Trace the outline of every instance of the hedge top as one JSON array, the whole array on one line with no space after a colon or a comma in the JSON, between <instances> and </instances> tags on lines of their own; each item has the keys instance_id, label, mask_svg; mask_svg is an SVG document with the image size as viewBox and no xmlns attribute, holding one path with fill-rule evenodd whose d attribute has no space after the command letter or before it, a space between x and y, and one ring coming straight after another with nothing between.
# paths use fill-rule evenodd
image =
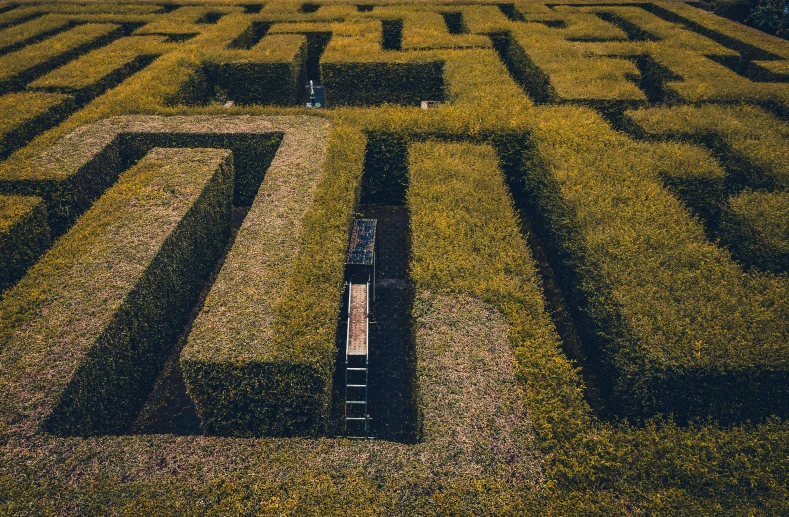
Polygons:
<instances>
[{"instance_id":1,"label":"hedge top","mask_svg":"<svg viewBox=\"0 0 789 517\"><path fill-rule=\"evenodd\" d=\"M37 206L43 201L39 197L17 196L0 195L0 234L6 233L9 229L23 219Z\"/></svg>"},{"instance_id":2,"label":"hedge top","mask_svg":"<svg viewBox=\"0 0 789 517\"><path fill-rule=\"evenodd\" d=\"M46 149L33 159L27 172L6 170L1 179L10 181L19 180L49 180L62 181L71 177L92 160L121 134L132 133L193 133L222 135L243 134L266 134L295 132L315 124L325 124L329 122L315 122L317 117L303 116L199 116L181 117L141 116L131 115L104 119L81 127L65 136L51 147Z\"/></svg>"},{"instance_id":3,"label":"hedge top","mask_svg":"<svg viewBox=\"0 0 789 517\"><path fill-rule=\"evenodd\" d=\"M274 328L275 308L285 294L286 283L291 274L291 265L299 251L299 239L304 213L308 208L326 156L326 142L330 125L327 120L315 117L262 118L258 121L266 121L270 129L284 131L285 135L267 172L262 185L225 261L225 265L205 303L203 314L197 318L182 357L192 361L231 362L237 366L250 362L282 362L287 363L310 362L311 350L294 350L292 342L283 348L274 344ZM251 119L247 127L254 128Z\"/></svg>"},{"instance_id":4,"label":"hedge top","mask_svg":"<svg viewBox=\"0 0 789 517\"><path fill-rule=\"evenodd\" d=\"M20 282L6 293L0 304L0 374L4 387L0 400L3 422L18 427L24 434L33 433L89 353L96 353L97 343L168 237L197 199L208 181L220 165L233 163L228 150L206 149L185 150L156 148L135 166L122 174L117 183L102 196L68 233L36 264Z\"/></svg>"}]
</instances>

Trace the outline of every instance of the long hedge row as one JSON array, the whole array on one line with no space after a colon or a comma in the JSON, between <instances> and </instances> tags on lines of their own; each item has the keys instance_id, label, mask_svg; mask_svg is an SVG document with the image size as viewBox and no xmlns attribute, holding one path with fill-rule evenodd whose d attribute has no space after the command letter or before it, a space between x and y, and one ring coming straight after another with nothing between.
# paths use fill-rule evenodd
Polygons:
<instances>
[{"instance_id":1,"label":"long hedge row","mask_svg":"<svg viewBox=\"0 0 789 517\"><path fill-rule=\"evenodd\" d=\"M668 138L692 141L709 147L719 156L724 166L728 166L730 176L727 181L731 188L782 189L789 187L789 160L786 155L789 148L789 127L775 116L756 106L728 106L706 105L702 106L683 106L667 108L652 108L626 112L626 116L632 128L638 133L657 138Z\"/></svg>"},{"instance_id":2,"label":"long hedge row","mask_svg":"<svg viewBox=\"0 0 789 517\"><path fill-rule=\"evenodd\" d=\"M25 435L43 430L58 434L88 435L123 431L141 405L142 387L153 380L172 340L177 334L221 250L230 228L233 176L232 157L229 151L205 149L155 149L122 177L0 302L0 344L2 357L0 375L4 388L1 401L3 424Z\"/></svg>"},{"instance_id":3,"label":"long hedge row","mask_svg":"<svg viewBox=\"0 0 789 517\"><path fill-rule=\"evenodd\" d=\"M15 150L25 145L37 134L63 120L74 108L73 97L64 94L35 92L10 93L0 96L0 158L5 158Z\"/></svg>"},{"instance_id":4,"label":"long hedge row","mask_svg":"<svg viewBox=\"0 0 789 517\"><path fill-rule=\"evenodd\" d=\"M444 99L443 60L416 51L405 53L395 52L389 53L381 48L382 36L381 21L363 21L335 25L332 38L325 50L320 63L322 81L330 95L327 100L339 105L377 105L385 102L416 105L421 100L440 100Z\"/></svg>"},{"instance_id":5,"label":"long hedge row","mask_svg":"<svg viewBox=\"0 0 789 517\"><path fill-rule=\"evenodd\" d=\"M46 200L50 227L56 236L66 231L79 215L112 184L123 170L153 147L207 147L232 149L236 156L237 179L235 183L234 204L250 205L282 136L268 121L252 118L195 117L191 118L135 117L112 117L85 126L67 135L29 160L30 168L25 170L8 170L0 178L0 192L39 196Z\"/></svg>"},{"instance_id":6,"label":"long hedge row","mask_svg":"<svg viewBox=\"0 0 789 517\"><path fill-rule=\"evenodd\" d=\"M122 38L83 56L29 83L28 88L78 94L81 101L94 98L138 70L145 67L158 55L164 52L166 48L163 44L166 38L162 36L151 36L147 37L134 37Z\"/></svg>"},{"instance_id":7,"label":"long hedge row","mask_svg":"<svg viewBox=\"0 0 789 517\"><path fill-rule=\"evenodd\" d=\"M715 189L688 189L682 197L692 206L701 204L706 207L700 212L709 217L712 225L717 228L721 239L746 267L756 266L764 270L779 272L786 269L786 260L782 234L789 226L782 221L781 194L770 195L765 192L786 189L789 181L789 170L785 157L789 144L789 131L785 124L769 113L755 106L707 106L697 107L656 108L627 112L624 119L635 134L661 139L668 138L694 142L698 145L705 146L718 157L726 172L721 183L716 182ZM752 190L763 191L756 194Z\"/></svg>"},{"instance_id":8,"label":"long hedge row","mask_svg":"<svg viewBox=\"0 0 789 517\"><path fill-rule=\"evenodd\" d=\"M33 79L39 74L50 70L69 61L74 57L87 50L108 42L122 34L122 29L119 25L111 24L82 24L46 40L0 57L0 92L5 92L24 87L27 82Z\"/></svg>"},{"instance_id":9,"label":"long hedge row","mask_svg":"<svg viewBox=\"0 0 789 517\"><path fill-rule=\"evenodd\" d=\"M0 31L0 53L5 54L16 50L68 29L72 24L66 16L55 14L48 14L41 17L9 27Z\"/></svg>"},{"instance_id":10,"label":"long hedge row","mask_svg":"<svg viewBox=\"0 0 789 517\"><path fill-rule=\"evenodd\" d=\"M0 255L4 258L0 268L0 293L12 285L23 276L26 270L35 263L44 251L49 247L50 241L49 229L46 220L46 208L41 198L14 196L0 196Z\"/></svg>"},{"instance_id":11,"label":"long hedge row","mask_svg":"<svg viewBox=\"0 0 789 517\"><path fill-rule=\"evenodd\" d=\"M477 298L501 311L510 327L508 333L515 360L513 366L530 402L528 408L534 427L546 444L568 439L587 423L589 409L583 399L580 385L573 369L560 350L559 336L545 308L545 301L534 260L522 234L504 176L499 166L499 156L491 144L449 143L429 140L409 145L409 174L408 205L412 215L412 251L411 276L418 292L461 293ZM499 372L489 372L500 382L511 382ZM497 353L509 355L511 351L499 349ZM517 387L509 387L506 392L518 391ZM483 342L468 345L483 347ZM509 402L516 407L523 402Z\"/></svg>"},{"instance_id":12,"label":"long hedge row","mask_svg":"<svg viewBox=\"0 0 789 517\"><path fill-rule=\"evenodd\" d=\"M288 294L287 282L294 273L294 262L299 253L299 234L324 164L326 144L327 123L319 118L303 118L284 138L270 167L199 316L195 321L186 346L179 357L189 392L196 405L205 433L229 436L264 435L288 435L319 432L325 424L326 396L331 390L330 365L333 359L332 351L324 346L305 346L298 350L293 342L283 341L276 335L273 327L277 307ZM344 165L333 159L324 166L330 170Z\"/></svg>"},{"instance_id":13,"label":"long hedge row","mask_svg":"<svg viewBox=\"0 0 789 517\"><path fill-rule=\"evenodd\" d=\"M241 104L271 104L289 106L295 105L303 90L307 52L307 40L303 35L289 34L273 34L265 37L248 51L229 51L212 56L206 64L206 77L210 86L215 89L219 88L226 93L228 99Z\"/></svg>"}]
</instances>

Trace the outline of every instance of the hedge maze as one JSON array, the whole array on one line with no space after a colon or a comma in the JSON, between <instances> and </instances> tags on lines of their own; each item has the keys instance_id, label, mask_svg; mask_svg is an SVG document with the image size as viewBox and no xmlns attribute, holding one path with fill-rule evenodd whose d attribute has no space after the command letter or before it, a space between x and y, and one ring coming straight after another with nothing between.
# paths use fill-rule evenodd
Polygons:
<instances>
[{"instance_id":1,"label":"hedge maze","mask_svg":"<svg viewBox=\"0 0 789 517\"><path fill-rule=\"evenodd\" d=\"M0 6L0 515L96 514L321 515L781 515L789 513L789 169L789 43L677 1L349 1L47 2L19 0ZM350 229L356 216L378 219L379 299L371 315L371 441L342 437L345 264ZM309 80L326 89L326 109L307 110Z\"/></svg>"}]
</instances>

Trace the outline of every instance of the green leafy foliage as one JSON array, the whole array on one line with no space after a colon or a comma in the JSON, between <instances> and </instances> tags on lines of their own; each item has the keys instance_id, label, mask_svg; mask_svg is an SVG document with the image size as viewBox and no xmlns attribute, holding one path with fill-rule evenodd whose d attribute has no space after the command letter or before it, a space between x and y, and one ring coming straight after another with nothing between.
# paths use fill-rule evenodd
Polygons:
<instances>
[{"instance_id":1,"label":"green leafy foliage","mask_svg":"<svg viewBox=\"0 0 789 517\"><path fill-rule=\"evenodd\" d=\"M732 247L737 249L737 255L743 258L747 266L756 266L766 270L778 272L786 271L789 266L789 195L784 192L767 193L763 192L744 192L728 199L728 208L724 213L722 224L724 234Z\"/></svg>"},{"instance_id":2,"label":"green leafy foliage","mask_svg":"<svg viewBox=\"0 0 789 517\"><path fill-rule=\"evenodd\" d=\"M46 209L41 199L33 197L7 196L0 196L0 254L3 258L3 262L0 268L0 292L11 286L24 274L28 267L35 263L43 252L49 247L50 241L49 229L46 222Z\"/></svg>"},{"instance_id":3,"label":"green leafy foliage","mask_svg":"<svg viewBox=\"0 0 789 517\"><path fill-rule=\"evenodd\" d=\"M151 381L167 350L163 348L172 334L178 332L229 230L232 189L232 158L227 150L202 150L155 149L135 167L129 170L31 270L25 278L5 294L0 305L0 345L3 359L0 374L5 389L0 400L3 423L27 434L44 430L60 434L90 435L102 432L120 432L140 405L140 385Z\"/></svg>"},{"instance_id":4,"label":"green leafy foliage","mask_svg":"<svg viewBox=\"0 0 789 517\"><path fill-rule=\"evenodd\" d=\"M45 215L56 243L0 301L0 514L409 515L787 515L787 426L778 416L786 413L786 273L750 270L742 257L783 261L784 149L789 49L783 41L681 3L603 4L376 3L370 10L344 0L310 4L289 0L201 5L20 2L0 7L0 74L3 129L25 128L0 161L0 193L44 201L13 212L34 218L40 235ZM413 302L414 390L421 431L417 443L340 441L328 433L348 229L360 202L407 203L411 219ZM183 332L167 363L181 367L207 436L127 434L163 357L151 343L172 343ZM580 366L566 359L539 273L553 268L591 361ZM230 204L248 213L215 279L208 272L224 248ZM298 105L306 78L326 85L329 109L308 112ZM234 158L212 177L201 165L169 170L193 153ZM172 148L160 170L143 172L146 154L154 147ZM585 400L601 378L608 412L596 413ZM418 100L443 101L423 112ZM181 186L208 185L179 196ZM192 211L183 211L183 198L195 199Z\"/></svg>"},{"instance_id":5,"label":"green leafy foliage","mask_svg":"<svg viewBox=\"0 0 789 517\"><path fill-rule=\"evenodd\" d=\"M300 289L324 289L330 296L324 303L336 310L336 281L328 285L291 286L295 278L316 266L299 259L305 243L298 241L305 231L338 241L337 231L313 227L317 222L310 211L323 209L313 205L313 195L323 174L330 174L332 181L346 181L356 173L352 163L339 159L337 133L329 137L330 150L326 151L327 124L321 118L296 118L269 168L238 234L189 337L180 359L188 389L207 433L230 436L316 434L324 429L328 404L326 398L331 391L331 366L334 358L333 341L322 333L299 343L298 335L306 330L289 321L286 330L278 326L278 312L283 304L301 303L291 309L291 314L311 310L303 303L316 300L316 293L301 299ZM308 320L303 323L331 326L325 319ZM316 203L338 203L323 196Z\"/></svg>"}]
</instances>

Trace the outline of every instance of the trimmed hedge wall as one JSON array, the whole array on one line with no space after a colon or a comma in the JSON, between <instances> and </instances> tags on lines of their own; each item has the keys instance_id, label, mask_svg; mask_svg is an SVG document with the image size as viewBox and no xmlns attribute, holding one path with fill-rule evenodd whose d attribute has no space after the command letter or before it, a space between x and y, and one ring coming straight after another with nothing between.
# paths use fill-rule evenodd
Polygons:
<instances>
[{"instance_id":1,"label":"trimmed hedge wall","mask_svg":"<svg viewBox=\"0 0 789 517\"><path fill-rule=\"evenodd\" d=\"M155 149L122 177L80 220L0 303L0 347L0 378L4 387L0 400L3 423L25 434L43 430L57 434L86 435L123 432L145 399L145 387L152 383L167 353L167 346L181 329L197 295L220 254L230 230L233 171L230 151L206 149Z\"/></svg>"},{"instance_id":2,"label":"trimmed hedge wall","mask_svg":"<svg viewBox=\"0 0 789 517\"><path fill-rule=\"evenodd\" d=\"M728 106L707 105L703 106L683 106L667 108L653 108L625 112L630 127L638 133L660 138L670 138L688 140L707 146L715 152L729 170L727 185L730 189L742 188L785 189L789 187L789 127L775 116L756 106Z\"/></svg>"},{"instance_id":3,"label":"trimmed hedge wall","mask_svg":"<svg viewBox=\"0 0 789 517\"><path fill-rule=\"evenodd\" d=\"M729 198L728 204L724 210L721 223L722 233L728 245L736 251L737 257L744 261L746 266L755 266L768 271L783 272L789 269L789 193L783 192L766 193L762 192L744 192Z\"/></svg>"},{"instance_id":4,"label":"trimmed hedge wall","mask_svg":"<svg viewBox=\"0 0 789 517\"><path fill-rule=\"evenodd\" d=\"M418 105L420 100L444 100L443 60L430 52L408 52L388 51L383 49L382 30L381 22L363 20L334 25L332 38L325 50L320 63L321 79L327 91L327 102L331 105L377 105L385 103Z\"/></svg>"},{"instance_id":5,"label":"trimmed hedge wall","mask_svg":"<svg viewBox=\"0 0 789 517\"><path fill-rule=\"evenodd\" d=\"M651 148L655 157L655 171L669 189L677 194L691 209L709 222L717 221L720 215L721 206L726 196L728 184L727 172L708 150L695 145L677 142L666 143L662 142L653 142Z\"/></svg>"},{"instance_id":6,"label":"trimmed hedge wall","mask_svg":"<svg viewBox=\"0 0 789 517\"><path fill-rule=\"evenodd\" d=\"M24 87L26 83L41 74L69 61L84 52L107 43L120 36L124 30L121 26L113 24L83 24L39 43L34 44L12 53L0 57L0 93Z\"/></svg>"},{"instance_id":7,"label":"trimmed hedge wall","mask_svg":"<svg viewBox=\"0 0 789 517\"><path fill-rule=\"evenodd\" d=\"M240 104L270 104L286 106L294 106L302 95L307 54L307 39L303 35L291 34L270 34L263 38L261 42L247 51L229 51L221 57L215 56L211 59L217 61L206 64L205 73L209 88L220 89L226 94L228 99Z\"/></svg>"},{"instance_id":8,"label":"trimmed hedge wall","mask_svg":"<svg viewBox=\"0 0 789 517\"><path fill-rule=\"evenodd\" d=\"M781 302L789 288L784 279L744 274L725 251L708 242L701 229L680 204L656 183L659 160L665 168L666 152L655 154L649 145L633 143L607 128L597 115L584 110L570 109L546 112L532 138L533 148L524 150L521 177L515 178L532 198L564 280L564 288L576 297L580 320L587 331L587 342L604 371L599 377L611 380L607 387L617 413L634 417L673 412L678 418L709 416L728 422L788 413L787 401L778 395L787 389L789 361L786 346L789 329ZM581 135L573 129L582 125L588 129Z\"/></svg>"},{"instance_id":9,"label":"trimmed hedge wall","mask_svg":"<svg viewBox=\"0 0 789 517\"><path fill-rule=\"evenodd\" d=\"M5 196L0 196L0 255L3 259L0 268L0 293L20 279L31 265L35 263L41 255L50 245L49 230L46 221L46 210L42 199L33 197Z\"/></svg>"},{"instance_id":10,"label":"trimmed hedge wall","mask_svg":"<svg viewBox=\"0 0 789 517\"><path fill-rule=\"evenodd\" d=\"M409 5L377 5L372 16L382 19L383 30L382 47L386 49L407 51L436 49L489 48L491 43L488 37L483 33L472 34L464 22L470 17L480 14L480 10L488 13L491 8L483 5L471 6L438 6L434 4L423 4L416 3ZM450 34L448 23L452 25L453 30L461 30Z\"/></svg>"},{"instance_id":11,"label":"trimmed hedge wall","mask_svg":"<svg viewBox=\"0 0 789 517\"><path fill-rule=\"evenodd\" d=\"M421 100L443 100L443 62L435 61L400 63L357 63L351 62L339 63L335 62L329 63L322 61L321 66L321 75L323 83L327 90L327 101L335 105L363 106L390 103L417 105Z\"/></svg>"},{"instance_id":12,"label":"trimmed hedge wall","mask_svg":"<svg viewBox=\"0 0 789 517\"><path fill-rule=\"evenodd\" d=\"M328 125L323 119L303 117L284 138L219 274L193 327L180 359L189 393L196 405L206 434L232 436L308 434L321 431L326 409L326 392L331 389L328 365L334 360L325 346L312 345L297 349L294 342L278 338L273 328L277 306L288 293L287 285L300 250L299 235L321 174L325 154ZM326 164L324 175L343 165L333 161Z\"/></svg>"},{"instance_id":13,"label":"trimmed hedge wall","mask_svg":"<svg viewBox=\"0 0 789 517\"><path fill-rule=\"evenodd\" d=\"M532 441L527 424L524 443L509 444L507 426L516 422L482 417L485 427L466 427L448 397L436 397L442 413L426 405L424 413L447 418L448 425L434 427L449 446L332 440L158 436L107 436L85 439L67 439L42 433L19 437L6 424L21 397L4 395L0 423L0 514L35 515L50 513L127 514L151 513L348 515L349 508L362 508L372 514L463 515L787 514L787 425L777 419L758 425L678 424L651 419L633 426L590 418L577 373L549 338L517 342L515 370L525 394L522 400L537 433ZM330 3L309 14L298 13L301 2L273 0L251 16L245 6L123 6L110 3L41 3L0 12L0 26L48 12L68 12L71 19L99 23L149 22L145 28L197 37L165 44L166 55L0 164L3 188L53 190L63 178L34 157L67 133L101 118L132 113L181 114L270 114L284 111L273 107L172 106L162 99L177 97L184 81L253 22L272 23L271 31L343 33L347 21L359 15L376 19L385 8L404 21L401 46L440 45L441 51L381 51L379 20L371 30L373 46L355 54L367 42L350 36L341 53L356 62L443 60L447 102L428 111L396 106L322 111L336 123L338 155L348 141L358 149L342 158L353 162L353 173L323 176L305 220L287 294L274 311L278 346L332 346L342 284L342 263L367 134L418 135L475 140L492 137L502 156L532 133L531 161L546 161L569 177L598 176L580 189L604 185L603 206L612 198L612 221L640 221L639 202L659 197L666 203L648 213L664 227L687 223L687 211L663 185L686 199L692 191L703 207L732 193L720 190L722 170L703 149L654 142L623 145L627 138L612 138L599 117L579 117L551 108L534 109L490 49L452 47L513 29L540 33L540 38L519 41L528 55L576 49L558 68L579 73L562 75L569 94L592 90L602 77L629 91L645 81L605 66L632 63L632 56L648 54L685 80L666 80L665 91L672 102L711 100L761 102L780 114L787 90L785 83L750 79L743 67L786 75L786 60L762 59L746 48L742 66L733 62L741 42L786 57L786 45L679 3L658 2L636 7L563 7L519 0L510 8L511 22L494 5L454 5L472 34L449 36L436 23L435 12L413 24L400 13L447 10L447 5L386 5L361 14L352 3ZM503 325L496 303L481 304L476 293L441 293L417 299L417 339L443 346L476 336L496 344L490 349L451 349L457 359L466 368L490 364L484 354L492 351L501 360ZM614 246L600 239L592 250L620 250L624 259L642 254L659 266L643 274L655 285L666 262L648 253L659 234L632 232ZM553 48L553 41L575 36L623 37L623 31L601 21L595 11L612 12L662 40L655 42L569 42ZM508 482L507 452L525 450L542 470ZM504 294L512 283L466 276L463 283L509 301L522 293ZM609 171L633 166L645 189L642 198L615 190L632 179ZM704 315L715 324L741 323L739 309L735 303ZM677 301L659 291L645 291L633 281L633 298L656 299L655 313ZM691 260L673 294L698 296ZM521 417L523 406L510 413L510 380L490 392L503 394L504 415ZM73 197L48 197L47 211L74 209ZM193 23L210 10L227 13L213 26ZM719 348L740 346L725 336L741 336L741 330L722 329ZM784 307L755 287L765 312ZM691 244L678 240L679 248L713 249L701 234ZM719 280L723 290L735 274L701 280L705 288ZM213 131L218 119L198 117L203 132ZM737 274L759 283L771 275L750 275L737 268ZM576 68L576 58L603 64L589 74L588 62ZM437 394L453 377L435 377ZM490 213L466 200L467 213ZM426 376L442 371L422 362ZM768 324L757 338L776 334ZM616 275L641 270L627 264ZM170 127L157 117L155 132ZM738 299L749 312L748 293ZM715 308L715 300L691 308ZM455 262L445 261L442 267L454 272ZM672 210L670 219L661 215L666 205ZM488 388L479 381L468 390ZM566 124L553 134L562 117ZM463 255L453 247L451 257Z\"/></svg>"},{"instance_id":14,"label":"trimmed hedge wall","mask_svg":"<svg viewBox=\"0 0 789 517\"><path fill-rule=\"evenodd\" d=\"M512 23L509 32L508 45L503 45L505 58L514 64L516 80L533 89L526 92L537 101L550 101L554 96L557 100L586 102L597 101L633 102L647 100L644 94L630 78L638 76L638 70L634 63L620 56L630 52L610 52L606 55L598 55L591 50L592 43L583 44L565 39L563 32L573 33L573 29L555 28L537 23ZM574 14L562 14L562 18L573 18ZM584 12L581 16L590 17ZM551 86L545 87L547 81Z\"/></svg>"},{"instance_id":15,"label":"trimmed hedge wall","mask_svg":"<svg viewBox=\"0 0 789 517\"><path fill-rule=\"evenodd\" d=\"M29 84L27 88L76 94L79 102L85 102L99 95L149 64L166 48L163 44L166 38L162 36L122 38L104 47L95 50L41 77Z\"/></svg>"},{"instance_id":16,"label":"trimmed hedge wall","mask_svg":"<svg viewBox=\"0 0 789 517\"><path fill-rule=\"evenodd\" d=\"M72 96L54 93L42 93L22 92L0 96L0 159L5 158L17 149L24 146L36 135L61 121L76 108Z\"/></svg>"},{"instance_id":17,"label":"trimmed hedge wall","mask_svg":"<svg viewBox=\"0 0 789 517\"><path fill-rule=\"evenodd\" d=\"M236 175L234 203L240 205L250 205L282 136L269 121L251 117L139 117L132 116L106 119L82 127L64 137L29 160L30 169L22 171L9 171L0 181L0 192L24 195L38 195L46 200L50 227L55 237L64 233L81 213L111 185L122 171L153 147L207 147L232 149L235 155Z\"/></svg>"},{"instance_id":18,"label":"trimmed hedge wall","mask_svg":"<svg viewBox=\"0 0 789 517\"><path fill-rule=\"evenodd\" d=\"M46 38L73 27L74 22L69 21L67 17L56 14L47 14L29 21L14 25L11 27L4 29L0 33L0 54L4 54L18 50L21 48L40 41Z\"/></svg>"},{"instance_id":19,"label":"trimmed hedge wall","mask_svg":"<svg viewBox=\"0 0 789 517\"><path fill-rule=\"evenodd\" d=\"M490 35L493 45L502 61L507 67L514 80L519 84L536 104L550 103L556 101L557 95L547 75L539 68L533 62L518 43L514 39L510 32L494 33Z\"/></svg>"},{"instance_id":20,"label":"trimmed hedge wall","mask_svg":"<svg viewBox=\"0 0 789 517\"><path fill-rule=\"evenodd\" d=\"M418 292L444 292L465 293L492 305L501 311L510 327L508 333L515 359L514 372L526 391L531 422L547 450L553 445L570 439L588 424L590 415L576 371L560 350L561 342L545 306L545 300L534 260L520 229L520 223L513 209L513 202L499 164L500 158L492 146L467 143L452 143L430 140L409 145L410 185L408 191L408 203L412 219L412 249L411 276Z\"/></svg>"}]
</instances>

